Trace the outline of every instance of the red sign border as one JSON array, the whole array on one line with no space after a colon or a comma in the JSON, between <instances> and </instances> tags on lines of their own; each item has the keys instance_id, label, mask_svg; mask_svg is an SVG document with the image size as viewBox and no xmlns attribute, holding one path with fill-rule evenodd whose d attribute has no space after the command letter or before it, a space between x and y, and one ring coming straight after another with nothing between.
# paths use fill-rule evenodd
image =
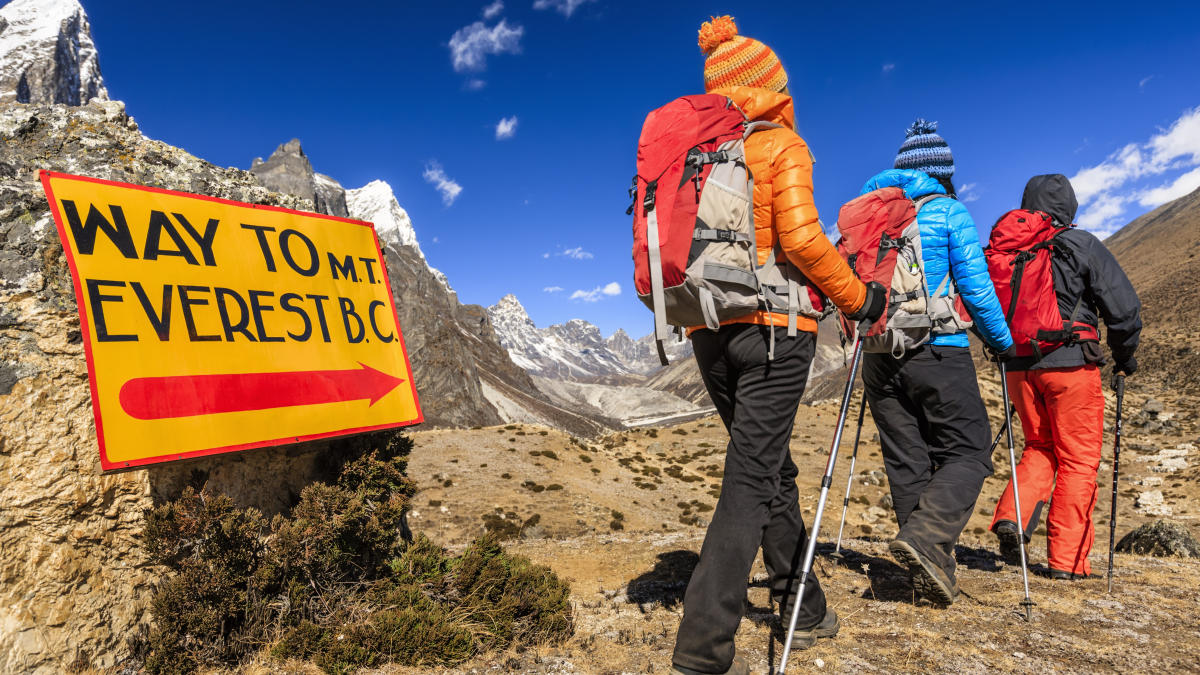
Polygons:
<instances>
[{"instance_id":1,"label":"red sign border","mask_svg":"<svg viewBox=\"0 0 1200 675\"><path fill-rule=\"evenodd\" d=\"M424 422L424 415L420 405L410 360L400 325L385 259L373 224L364 221L267 205L251 204L204 195L40 169L39 177L48 200L71 273L84 345L102 472L109 473L142 468L152 465L273 446L279 446L379 430L417 425ZM306 435L285 437L181 453L174 453L119 462L110 462L107 456L93 364L89 322L85 306L80 278L73 253L69 245L63 219L50 182L52 177L132 189L161 194L191 198L227 205L284 213L363 226L371 228L383 274L389 290L388 297L408 374L408 378L417 412L417 419L403 422L345 429Z\"/></svg>"}]
</instances>

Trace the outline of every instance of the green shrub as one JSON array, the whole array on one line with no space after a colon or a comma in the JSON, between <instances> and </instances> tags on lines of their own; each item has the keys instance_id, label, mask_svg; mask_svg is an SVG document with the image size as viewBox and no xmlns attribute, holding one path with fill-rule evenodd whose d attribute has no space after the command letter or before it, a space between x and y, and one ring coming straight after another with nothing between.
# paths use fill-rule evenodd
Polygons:
<instances>
[{"instance_id":1,"label":"green shrub","mask_svg":"<svg viewBox=\"0 0 1200 675\"><path fill-rule=\"evenodd\" d=\"M574 631L568 586L548 569L504 552L491 533L475 543L460 557L453 557L421 534L410 542L402 538L403 516L417 487L405 474L412 441L393 431L347 438L330 451L332 482L307 485L291 513L268 522L255 509L238 509L228 497L185 490L177 500L148 512L143 542L150 559L170 572L151 597L153 628L133 645L150 673L189 673L204 668L234 666L266 648L273 657L308 659L331 674L390 664L451 667L484 650L562 641ZM510 521L517 534L541 520L537 514L521 522L514 512L497 521Z\"/></svg>"}]
</instances>

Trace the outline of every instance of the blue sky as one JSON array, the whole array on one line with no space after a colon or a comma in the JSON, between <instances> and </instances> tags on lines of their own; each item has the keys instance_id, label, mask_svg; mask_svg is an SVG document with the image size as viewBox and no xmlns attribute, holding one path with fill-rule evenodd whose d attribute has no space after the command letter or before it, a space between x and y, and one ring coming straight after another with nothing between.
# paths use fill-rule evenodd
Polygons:
<instances>
[{"instance_id":1,"label":"blue sky","mask_svg":"<svg viewBox=\"0 0 1200 675\"><path fill-rule=\"evenodd\" d=\"M800 131L816 154L816 202L827 223L873 172L890 167L906 126L917 116L938 120L956 158L956 183L983 233L1005 210L1016 207L1028 176L1056 171L1075 177L1086 200L1080 222L1103 233L1200 183L1200 4L1155 2L1153 11L1138 11L1127 3L756 3L515 0L499 3L245 2L166 3L155 0L85 0L110 96L124 100L144 132L220 165L243 167L297 136L316 168L352 189L379 177L389 182L412 218L424 251L468 303L492 304L509 291L517 295L540 327L578 317L597 323L606 335L622 326L636 337L650 331L650 315L633 295L630 222L624 213L641 122L648 111L682 94L701 93L703 58L696 44L697 27L710 15L732 13L742 32L775 48L789 73Z\"/></svg>"}]
</instances>

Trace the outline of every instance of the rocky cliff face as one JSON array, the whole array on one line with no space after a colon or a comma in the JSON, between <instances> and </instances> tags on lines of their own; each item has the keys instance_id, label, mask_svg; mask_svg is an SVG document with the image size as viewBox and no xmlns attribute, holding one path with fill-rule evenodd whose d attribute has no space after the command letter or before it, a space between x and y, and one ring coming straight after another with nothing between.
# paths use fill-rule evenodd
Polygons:
<instances>
[{"instance_id":1,"label":"rocky cliff face","mask_svg":"<svg viewBox=\"0 0 1200 675\"><path fill-rule=\"evenodd\" d=\"M97 55L86 14L76 0L13 0L0 9L0 102L84 104L93 99L108 100L108 93L100 72Z\"/></svg>"}]
</instances>

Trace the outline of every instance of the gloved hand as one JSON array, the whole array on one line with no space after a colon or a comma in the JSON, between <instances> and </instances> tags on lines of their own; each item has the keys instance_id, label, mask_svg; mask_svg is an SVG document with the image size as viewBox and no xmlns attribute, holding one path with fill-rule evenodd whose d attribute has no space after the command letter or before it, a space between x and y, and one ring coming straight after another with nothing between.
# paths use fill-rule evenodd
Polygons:
<instances>
[{"instance_id":1,"label":"gloved hand","mask_svg":"<svg viewBox=\"0 0 1200 675\"><path fill-rule=\"evenodd\" d=\"M1129 376L1133 375L1137 370L1137 361L1135 357L1131 355L1122 360L1118 360L1114 359L1114 364L1112 370L1113 374L1123 373L1124 375Z\"/></svg>"},{"instance_id":2,"label":"gloved hand","mask_svg":"<svg viewBox=\"0 0 1200 675\"><path fill-rule=\"evenodd\" d=\"M1121 360L1113 359L1112 368L1112 389L1115 393L1117 389L1117 381L1122 377L1126 377L1133 374L1138 371L1138 359L1133 358L1133 354L1129 354L1129 356Z\"/></svg>"},{"instance_id":3,"label":"gloved hand","mask_svg":"<svg viewBox=\"0 0 1200 675\"><path fill-rule=\"evenodd\" d=\"M1017 357L1017 353L1016 346L1015 343L1010 345L1007 349L1000 351L994 351L992 352L997 361L1006 363Z\"/></svg>"},{"instance_id":4,"label":"gloved hand","mask_svg":"<svg viewBox=\"0 0 1200 675\"><path fill-rule=\"evenodd\" d=\"M853 321L860 321L872 324L885 312L887 305L888 289L875 280L866 284L866 296L862 305L857 311L846 316Z\"/></svg>"}]
</instances>

